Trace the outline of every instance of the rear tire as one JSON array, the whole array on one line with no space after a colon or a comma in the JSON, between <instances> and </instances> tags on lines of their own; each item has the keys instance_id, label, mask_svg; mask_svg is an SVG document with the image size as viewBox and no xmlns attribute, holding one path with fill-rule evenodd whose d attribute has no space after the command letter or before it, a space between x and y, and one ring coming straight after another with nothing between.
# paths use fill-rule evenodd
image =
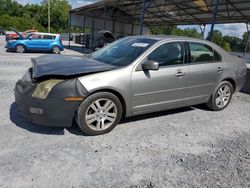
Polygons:
<instances>
[{"instance_id":1,"label":"rear tire","mask_svg":"<svg viewBox=\"0 0 250 188\"><path fill-rule=\"evenodd\" d=\"M15 47L15 52L18 53L24 53L26 50L25 46L21 44L17 44Z\"/></svg>"},{"instance_id":2,"label":"rear tire","mask_svg":"<svg viewBox=\"0 0 250 188\"><path fill-rule=\"evenodd\" d=\"M52 49L52 53L56 54L60 54L61 50L59 46L53 46Z\"/></svg>"},{"instance_id":3,"label":"rear tire","mask_svg":"<svg viewBox=\"0 0 250 188\"><path fill-rule=\"evenodd\" d=\"M107 92L101 92L90 95L87 99L86 99L82 102L78 109L76 119L76 121L81 130L88 135L92 135L91 136L103 134L111 131L119 122L122 116L122 106L120 100L114 94Z\"/></svg>"},{"instance_id":4,"label":"rear tire","mask_svg":"<svg viewBox=\"0 0 250 188\"><path fill-rule=\"evenodd\" d=\"M209 109L216 111L220 111L226 108L229 104L231 100L233 93L233 87L231 83L227 81L223 81L218 84L209 100L206 104Z\"/></svg>"}]
</instances>

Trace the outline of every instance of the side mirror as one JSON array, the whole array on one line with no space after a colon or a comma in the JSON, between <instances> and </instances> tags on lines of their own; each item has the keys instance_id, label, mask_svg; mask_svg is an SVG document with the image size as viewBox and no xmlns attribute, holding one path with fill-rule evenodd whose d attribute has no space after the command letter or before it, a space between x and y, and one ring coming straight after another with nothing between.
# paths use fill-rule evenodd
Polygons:
<instances>
[{"instance_id":1,"label":"side mirror","mask_svg":"<svg viewBox=\"0 0 250 188\"><path fill-rule=\"evenodd\" d=\"M147 61L142 64L142 68L145 70L159 70L159 63L155 61Z\"/></svg>"},{"instance_id":2,"label":"side mirror","mask_svg":"<svg viewBox=\"0 0 250 188\"><path fill-rule=\"evenodd\" d=\"M29 40L33 39L32 38L32 36L29 36Z\"/></svg>"}]
</instances>

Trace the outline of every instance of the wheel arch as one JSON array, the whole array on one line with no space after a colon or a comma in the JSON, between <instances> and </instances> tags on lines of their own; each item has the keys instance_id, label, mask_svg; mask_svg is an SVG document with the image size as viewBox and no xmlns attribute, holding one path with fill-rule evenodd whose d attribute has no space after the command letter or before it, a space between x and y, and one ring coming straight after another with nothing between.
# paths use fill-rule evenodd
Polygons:
<instances>
[{"instance_id":1,"label":"wheel arch","mask_svg":"<svg viewBox=\"0 0 250 188\"><path fill-rule=\"evenodd\" d=\"M126 117L127 107L126 102L124 98L121 93L113 89L112 89L106 88L108 89L102 89L96 90L90 93L89 92L89 96L95 93L104 92L108 92L114 94L120 101L122 105L122 118Z\"/></svg>"},{"instance_id":2,"label":"wheel arch","mask_svg":"<svg viewBox=\"0 0 250 188\"><path fill-rule=\"evenodd\" d=\"M63 49L60 45L56 43L52 43L50 47L51 52L52 51L54 46L60 47L59 48L62 52Z\"/></svg>"},{"instance_id":3,"label":"wheel arch","mask_svg":"<svg viewBox=\"0 0 250 188\"><path fill-rule=\"evenodd\" d=\"M235 92L236 88L236 83L234 79L232 78L226 78L221 81L227 81L232 84L233 88L233 92Z\"/></svg>"},{"instance_id":4,"label":"wheel arch","mask_svg":"<svg viewBox=\"0 0 250 188\"><path fill-rule=\"evenodd\" d=\"M24 43L20 42L19 42L14 45L14 49L15 49L17 45L21 45L24 46L25 49L27 49L27 47Z\"/></svg>"}]
</instances>

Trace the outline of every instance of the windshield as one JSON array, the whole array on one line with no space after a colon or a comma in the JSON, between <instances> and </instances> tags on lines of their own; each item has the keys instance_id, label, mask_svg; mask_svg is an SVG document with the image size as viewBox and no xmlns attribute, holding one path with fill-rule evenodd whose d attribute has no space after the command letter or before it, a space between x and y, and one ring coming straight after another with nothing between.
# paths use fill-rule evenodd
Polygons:
<instances>
[{"instance_id":1,"label":"windshield","mask_svg":"<svg viewBox=\"0 0 250 188\"><path fill-rule=\"evenodd\" d=\"M109 64L117 66L125 66L130 64L138 57L156 42L157 40L145 38L143 38L127 37L122 39L121 39L98 51L89 55L88 58L103 62Z\"/></svg>"}]
</instances>

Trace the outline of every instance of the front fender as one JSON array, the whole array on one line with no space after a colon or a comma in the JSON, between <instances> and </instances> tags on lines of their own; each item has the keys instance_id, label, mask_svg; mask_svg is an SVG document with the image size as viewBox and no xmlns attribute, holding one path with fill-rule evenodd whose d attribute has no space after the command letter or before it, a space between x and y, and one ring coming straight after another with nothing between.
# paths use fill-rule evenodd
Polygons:
<instances>
[{"instance_id":1,"label":"front fender","mask_svg":"<svg viewBox=\"0 0 250 188\"><path fill-rule=\"evenodd\" d=\"M21 44L22 45L27 49L27 47L25 43L21 41L16 42L13 46L13 50L17 45Z\"/></svg>"},{"instance_id":2,"label":"front fender","mask_svg":"<svg viewBox=\"0 0 250 188\"><path fill-rule=\"evenodd\" d=\"M84 87L90 93L92 93L103 90L110 90L120 94L123 98L126 106L126 116L130 116L131 114L131 93L130 88L131 80L131 74L132 68L133 67L129 66L124 68L98 73L95 73L88 75L83 76L78 78L81 83Z\"/></svg>"}]
</instances>

